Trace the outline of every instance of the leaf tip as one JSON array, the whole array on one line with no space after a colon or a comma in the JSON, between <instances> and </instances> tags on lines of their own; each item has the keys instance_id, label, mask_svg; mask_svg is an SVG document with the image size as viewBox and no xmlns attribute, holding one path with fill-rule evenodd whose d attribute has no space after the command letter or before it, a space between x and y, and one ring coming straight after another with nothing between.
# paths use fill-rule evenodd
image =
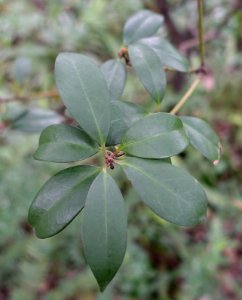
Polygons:
<instances>
[{"instance_id":1,"label":"leaf tip","mask_svg":"<svg viewBox=\"0 0 242 300\"><path fill-rule=\"evenodd\" d=\"M98 283L100 291L102 294L104 292L107 286L107 284L102 284Z\"/></svg>"},{"instance_id":2,"label":"leaf tip","mask_svg":"<svg viewBox=\"0 0 242 300\"><path fill-rule=\"evenodd\" d=\"M222 146L220 142L218 144L218 159L217 159L213 161L213 165L216 166L219 164L222 153Z\"/></svg>"},{"instance_id":3,"label":"leaf tip","mask_svg":"<svg viewBox=\"0 0 242 300\"><path fill-rule=\"evenodd\" d=\"M38 155L38 148L32 155L32 156L35 160L39 160Z\"/></svg>"}]
</instances>

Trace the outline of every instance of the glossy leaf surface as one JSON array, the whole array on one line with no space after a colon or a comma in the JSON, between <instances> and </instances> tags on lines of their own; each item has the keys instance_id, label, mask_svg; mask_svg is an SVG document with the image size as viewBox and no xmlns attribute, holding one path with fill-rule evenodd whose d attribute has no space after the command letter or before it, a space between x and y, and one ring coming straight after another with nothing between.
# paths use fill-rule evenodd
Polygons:
<instances>
[{"instance_id":1,"label":"glossy leaf surface","mask_svg":"<svg viewBox=\"0 0 242 300\"><path fill-rule=\"evenodd\" d=\"M55 73L56 83L61 96L64 103L70 113L84 130L95 140L101 144L104 143L108 134L110 123L110 96L106 81L101 71L92 60L85 56L73 53L62 53L56 58Z\"/></svg>"},{"instance_id":2,"label":"glossy leaf surface","mask_svg":"<svg viewBox=\"0 0 242 300\"><path fill-rule=\"evenodd\" d=\"M147 46L153 50L159 58L163 66L166 66L179 71L184 72L188 71L189 69L189 64L186 58L181 55L167 40L159 37L149 37L151 38L146 38L141 40L140 43L141 43Z\"/></svg>"},{"instance_id":3,"label":"glossy leaf surface","mask_svg":"<svg viewBox=\"0 0 242 300\"><path fill-rule=\"evenodd\" d=\"M33 201L29 210L28 218L31 225L35 228L36 234L39 238L46 238L56 234L66 227L81 210L84 206L87 194L91 184L101 168L99 168L92 166L78 166L74 167L68 168L58 173L47 181L41 189Z\"/></svg>"},{"instance_id":4,"label":"glossy leaf surface","mask_svg":"<svg viewBox=\"0 0 242 300\"><path fill-rule=\"evenodd\" d=\"M215 132L208 123L201 119L194 117L182 116L184 117L180 117L183 123L188 136L190 139L190 143L200 152L208 159L216 164L219 162L220 156L220 148L219 139L216 133Z\"/></svg>"},{"instance_id":5,"label":"glossy leaf surface","mask_svg":"<svg viewBox=\"0 0 242 300\"><path fill-rule=\"evenodd\" d=\"M119 60L116 60L112 59L114 60L109 60L103 64L102 63L101 69L107 82L108 87L111 94L112 98L116 99L120 97L122 94L125 86L126 80L126 70L123 63Z\"/></svg>"},{"instance_id":6,"label":"glossy leaf surface","mask_svg":"<svg viewBox=\"0 0 242 300\"><path fill-rule=\"evenodd\" d=\"M131 127L134 123L140 119L145 116L145 112L142 107L136 104L126 102L122 101L112 101L111 104L111 122L110 131L107 140L107 144L110 145L115 145L120 143L123 136L127 129Z\"/></svg>"},{"instance_id":7,"label":"glossy leaf surface","mask_svg":"<svg viewBox=\"0 0 242 300\"><path fill-rule=\"evenodd\" d=\"M58 162L71 162L85 159L93 155L98 152L98 147L97 143L92 140L83 130L68 125L62 124L57 125L52 125L46 128L42 133L39 140L39 147L34 155L35 159L47 161Z\"/></svg>"},{"instance_id":8,"label":"glossy leaf surface","mask_svg":"<svg viewBox=\"0 0 242 300\"><path fill-rule=\"evenodd\" d=\"M153 99L158 103L160 103L164 95L166 86L166 76L159 58L153 50L147 46L143 44L138 43L129 46L128 50L131 63L137 75L147 91Z\"/></svg>"},{"instance_id":9,"label":"glossy leaf surface","mask_svg":"<svg viewBox=\"0 0 242 300\"><path fill-rule=\"evenodd\" d=\"M161 160L154 160L126 157L126 159L120 162L128 178L131 182L134 188L140 196L144 203L150 207L156 214L168 221L181 226L192 226L198 223L205 214L207 207L207 200L206 195L200 184L190 175L183 170Z\"/></svg>"},{"instance_id":10,"label":"glossy leaf surface","mask_svg":"<svg viewBox=\"0 0 242 300\"><path fill-rule=\"evenodd\" d=\"M127 222L124 201L120 191L118 187L110 175L103 171L95 180L91 186L87 198L83 217L82 236L84 247L84 251L87 262L90 266L93 273L99 285L101 290L104 290L108 283L113 279L123 260L126 249L126 242Z\"/></svg>"},{"instance_id":11,"label":"glossy leaf surface","mask_svg":"<svg viewBox=\"0 0 242 300\"><path fill-rule=\"evenodd\" d=\"M134 156L146 158L161 158L170 157L175 155L181 152L185 149L189 142L184 130L182 122L177 117L167 113L156 113L147 116L138 121L129 129L127 131L122 139L121 148L123 151Z\"/></svg>"},{"instance_id":12,"label":"glossy leaf surface","mask_svg":"<svg viewBox=\"0 0 242 300\"><path fill-rule=\"evenodd\" d=\"M156 33L163 23L163 17L160 15L155 13L148 10L142 10L130 17L125 24L124 29L124 44L128 45L137 41L140 39L151 36Z\"/></svg>"}]
</instances>

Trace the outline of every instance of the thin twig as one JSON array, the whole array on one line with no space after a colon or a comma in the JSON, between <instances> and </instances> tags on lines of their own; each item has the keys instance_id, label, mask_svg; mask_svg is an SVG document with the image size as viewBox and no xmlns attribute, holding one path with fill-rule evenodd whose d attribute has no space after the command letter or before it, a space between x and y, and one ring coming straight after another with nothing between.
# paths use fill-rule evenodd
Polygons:
<instances>
[{"instance_id":1,"label":"thin twig","mask_svg":"<svg viewBox=\"0 0 242 300\"><path fill-rule=\"evenodd\" d=\"M201 80L200 74L206 74L205 61L205 49L204 44L203 23L203 0L197 0L198 6L198 22L199 42L200 61L201 63L200 68L197 69L192 71L194 73L198 74L198 75L188 90L185 94L171 111L170 113L174 115L181 109L188 100L199 84Z\"/></svg>"},{"instance_id":2,"label":"thin twig","mask_svg":"<svg viewBox=\"0 0 242 300\"><path fill-rule=\"evenodd\" d=\"M199 46L200 56L201 66L204 66L205 62L205 52L203 32L203 0L197 0L198 10L198 23L199 41Z\"/></svg>"},{"instance_id":3,"label":"thin twig","mask_svg":"<svg viewBox=\"0 0 242 300\"><path fill-rule=\"evenodd\" d=\"M172 110L169 112L174 115L180 110L190 97L197 87L200 82L200 77L197 77L192 84L188 90L185 94Z\"/></svg>"},{"instance_id":4,"label":"thin twig","mask_svg":"<svg viewBox=\"0 0 242 300\"><path fill-rule=\"evenodd\" d=\"M22 102L34 100L39 100L45 98L54 98L58 97L58 93L57 90L53 89L53 90L45 92L28 94L29 95L16 95L9 97L4 97L0 96L0 104L6 103L5 104L12 102L18 101Z\"/></svg>"}]
</instances>

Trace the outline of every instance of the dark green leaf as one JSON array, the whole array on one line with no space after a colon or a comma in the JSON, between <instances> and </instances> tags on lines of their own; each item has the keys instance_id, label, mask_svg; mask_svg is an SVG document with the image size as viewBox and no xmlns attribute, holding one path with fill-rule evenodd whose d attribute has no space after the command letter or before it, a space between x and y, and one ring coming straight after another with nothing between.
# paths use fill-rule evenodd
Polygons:
<instances>
[{"instance_id":1,"label":"dark green leaf","mask_svg":"<svg viewBox=\"0 0 242 300\"><path fill-rule=\"evenodd\" d=\"M125 86L126 80L126 70L123 64L120 60L110 60L106 62L101 66L101 71L102 71L107 82L108 87L110 92L113 99L115 99L119 98L122 94Z\"/></svg>"},{"instance_id":2,"label":"dark green leaf","mask_svg":"<svg viewBox=\"0 0 242 300\"><path fill-rule=\"evenodd\" d=\"M129 46L128 50L130 59L135 71L145 88L154 100L158 103L160 103L164 95L166 86L166 76L159 58L153 50L147 46L143 44L135 44Z\"/></svg>"},{"instance_id":3,"label":"dark green leaf","mask_svg":"<svg viewBox=\"0 0 242 300\"><path fill-rule=\"evenodd\" d=\"M163 23L164 18L160 15L152 12L148 10L142 10L135 14L130 17L125 24L124 29L124 45L128 45L135 42L140 39L143 38L151 36L156 33Z\"/></svg>"},{"instance_id":4,"label":"dark green leaf","mask_svg":"<svg viewBox=\"0 0 242 300\"><path fill-rule=\"evenodd\" d=\"M88 193L83 218L82 235L84 247L84 251L86 259L91 268L94 275L102 291L103 291L109 282L113 279L123 260L126 249L126 238L127 224L126 213L123 198L118 187L110 175L103 171L94 181Z\"/></svg>"},{"instance_id":5,"label":"dark green leaf","mask_svg":"<svg viewBox=\"0 0 242 300\"><path fill-rule=\"evenodd\" d=\"M39 146L34 156L36 159L40 160L56 162L70 162L75 161L82 160L89 157L93 155L98 152L98 147L97 143L92 140L85 132L80 129L68 125L61 124L57 125L52 125L46 128L42 133L39 140Z\"/></svg>"},{"instance_id":6,"label":"dark green leaf","mask_svg":"<svg viewBox=\"0 0 242 300\"><path fill-rule=\"evenodd\" d=\"M36 133L40 132L46 127L52 124L56 124L60 123L63 119L60 115L55 112L50 110L46 110L38 108L29 108L31 109L22 110L24 111L18 115L12 122L11 128L21 131L29 133Z\"/></svg>"},{"instance_id":7,"label":"dark green leaf","mask_svg":"<svg viewBox=\"0 0 242 300\"><path fill-rule=\"evenodd\" d=\"M206 195L200 184L191 176L183 170L161 160L154 160L126 157L126 159L119 162L123 168L128 178L132 183L135 189L143 201L147 205L158 215L168 221L183 226L192 226L199 222L206 212L207 206L207 200Z\"/></svg>"},{"instance_id":8,"label":"dark green leaf","mask_svg":"<svg viewBox=\"0 0 242 300\"><path fill-rule=\"evenodd\" d=\"M221 152L220 146L219 139L217 135L207 122L198 118L192 117L184 116L179 118L183 121L183 123L188 136L190 139L191 144L199 151L208 159L214 163L215 165L219 162L220 158L220 150Z\"/></svg>"},{"instance_id":9,"label":"dark green leaf","mask_svg":"<svg viewBox=\"0 0 242 300\"><path fill-rule=\"evenodd\" d=\"M110 96L106 81L100 69L96 66L94 62L87 57L79 54L71 53L61 53L56 60L55 71L56 83L59 91L64 103L71 114L85 131L95 140L104 145L104 143L108 134L110 123Z\"/></svg>"},{"instance_id":10,"label":"dark green leaf","mask_svg":"<svg viewBox=\"0 0 242 300\"><path fill-rule=\"evenodd\" d=\"M137 121L142 118L145 114L145 112L141 106L135 104L122 101L112 101L111 104L111 122L110 131L107 140L107 145L116 145L120 143L123 135L126 131L129 128Z\"/></svg>"},{"instance_id":11,"label":"dark green leaf","mask_svg":"<svg viewBox=\"0 0 242 300\"><path fill-rule=\"evenodd\" d=\"M182 72L187 72L189 69L189 65L187 59L180 54L167 40L159 37L149 37L151 38L147 38L140 40L140 44L141 43L151 48L156 54L159 58L163 66L166 66Z\"/></svg>"},{"instance_id":12,"label":"dark green leaf","mask_svg":"<svg viewBox=\"0 0 242 300\"><path fill-rule=\"evenodd\" d=\"M184 130L182 122L177 117L167 113L156 113L147 116L136 122L125 134L122 140L121 149L125 152L134 156L146 158L161 158L170 157L175 155L181 152L185 149L189 142Z\"/></svg>"},{"instance_id":13,"label":"dark green leaf","mask_svg":"<svg viewBox=\"0 0 242 300\"><path fill-rule=\"evenodd\" d=\"M101 168L99 168L92 166L83 166L85 165L68 168L58 173L46 182L33 201L29 210L29 214L28 218L31 225L35 228L36 234L39 238L46 238L55 235L66 227L82 209L84 206L87 194L91 184Z\"/></svg>"}]
</instances>

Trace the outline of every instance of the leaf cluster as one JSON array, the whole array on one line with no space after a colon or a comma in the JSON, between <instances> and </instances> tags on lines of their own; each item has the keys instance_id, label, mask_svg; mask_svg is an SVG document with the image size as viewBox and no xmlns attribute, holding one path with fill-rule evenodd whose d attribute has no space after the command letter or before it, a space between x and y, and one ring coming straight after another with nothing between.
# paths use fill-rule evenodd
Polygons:
<instances>
[{"instance_id":1,"label":"leaf cluster","mask_svg":"<svg viewBox=\"0 0 242 300\"><path fill-rule=\"evenodd\" d=\"M58 91L69 113L76 120L76 125L58 124L47 127L42 133L39 140L39 146L35 154L35 159L62 163L78 161L91 158L95 155L100 164L96 165L84 164L68 168L58 173L46 182L35 198L29 210L29 221L34 228L38 237L45 238L55 235L62 230L83 210L82 238L85 257L101 289L103 291L119 269L125 255L127 240L127 216L123 197L117 184L112 177L112 170L120 166L144 203L148 206L160 217L179 226L194 226L204 217L207 207L207 197L201 185L187 172L172 165L170 158L184 151L190 143L212 162L219 160L219 142L215 133L205 121L192 117L178 117L165 112L146 113L142 106L120 100L125 86L127 67L122 63L132 67L152 99L159 104L164 97L166 84L165 67L171 67L180 71L187 71L187 62L168 41L155 35L162 26L164 18L145 9L130 17L124 27L124 46L120 51L118 59L107 61L100 67L88 57L74 53L62 53L57 56L55 67L55 77Z\"/></svg>"}]
</instances>

